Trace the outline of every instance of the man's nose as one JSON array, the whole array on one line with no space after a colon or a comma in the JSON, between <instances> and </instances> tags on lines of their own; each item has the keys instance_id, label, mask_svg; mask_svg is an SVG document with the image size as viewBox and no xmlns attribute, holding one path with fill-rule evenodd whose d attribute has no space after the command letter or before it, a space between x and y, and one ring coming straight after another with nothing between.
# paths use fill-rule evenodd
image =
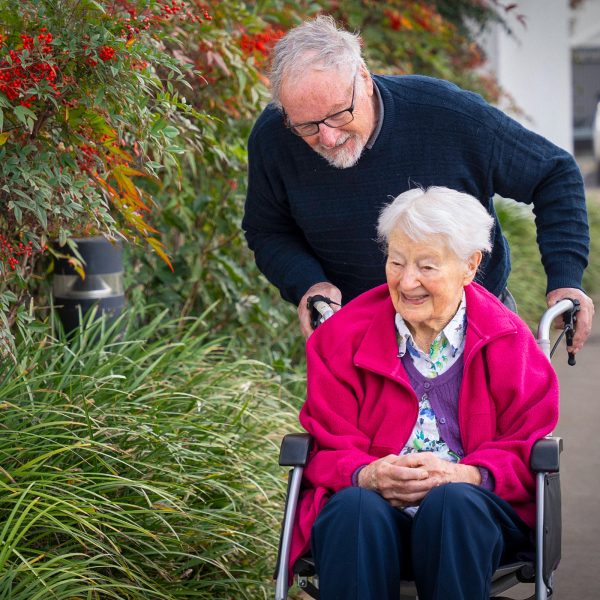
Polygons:
<instances>
[{"instance_id":1,"label":"man's nose","mask_svg":"<svg viewBox=\"0 0 600 600\"><path fill-rule=\"evenodd\" d=\"M342 132L336 128L332 128L323 123L319 123L319 140L322 145L328 148L334 148Z\"/></svg>"}]
</instances>

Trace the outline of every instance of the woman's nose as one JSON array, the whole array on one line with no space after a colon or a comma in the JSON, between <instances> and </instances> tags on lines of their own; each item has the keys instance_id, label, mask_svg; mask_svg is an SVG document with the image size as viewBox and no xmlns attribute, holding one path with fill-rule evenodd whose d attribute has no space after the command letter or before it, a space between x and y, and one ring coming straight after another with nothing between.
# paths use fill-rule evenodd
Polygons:
<instances>
[{"instance_id":1,"label":"woman's nose","mask_svg":"<svg viewBox=\"0 0 600 600\"><path fill-rule=\"evenodd\" d=\"M417 270L410 267L406 267L403 271L400 277L400 286L404 289L413 289L420 285L418 278Z\"/></svg>"}]
</instances>

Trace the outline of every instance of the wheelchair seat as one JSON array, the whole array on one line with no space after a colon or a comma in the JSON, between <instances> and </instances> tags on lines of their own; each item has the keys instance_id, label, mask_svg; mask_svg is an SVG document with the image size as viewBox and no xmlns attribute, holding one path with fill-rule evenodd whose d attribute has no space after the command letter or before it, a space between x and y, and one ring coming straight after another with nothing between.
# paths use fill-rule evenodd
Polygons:
<instances>
[{"instance_id":1,"label":"wheelchair seat","mask_svg":"<svg viewBox=\"0 0 600 600\"><path fill-rule=\"evenodd\" d=\"M553 577L561 556L561 504L559 470L562 438L548 436L537 441L532 449L530 465L536 476L536 554L534 560L518 562L500 566L493 575L490 600L504 600L498 595L520 583L535 583L535 593L526 600L549 600L553 594ZM284 515L275 575L276 583L276 600L286 600L288 592L288 566L291 536L303 470L308 460L312 443L312 437L306 433L293 433L285 436L281 444L279 462L281 466L293 467L289 473ZM312 598L319 599L318 580L311 555L305 555L294 564L293 573L300 588ZM401 582L400 600L418 600L416 588L413 582Z\"/></svg>"}]
</instances>

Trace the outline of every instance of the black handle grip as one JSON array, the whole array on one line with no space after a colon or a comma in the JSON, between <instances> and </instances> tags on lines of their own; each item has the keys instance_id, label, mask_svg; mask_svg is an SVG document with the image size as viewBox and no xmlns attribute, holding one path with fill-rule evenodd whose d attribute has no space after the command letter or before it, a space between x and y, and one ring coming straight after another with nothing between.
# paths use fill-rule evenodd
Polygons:
<instances>
[{"instance_id":1,"label":"black handle grip","mask_svg":"<svg viewBox=\"0 0 600 600\"><path fill-rule=\"evenodd\" d=\"M311 318L311 326L313 330L317 328L323 321L328 315L324 315L317 309L316 304L320 302L325 303L329 305L339 305L338 303L327 297L322 295L315 295L307 298L307 307L309 310Z\"/></svg>"},{"instance_id":2,"label":"black handle grip","mask_svg":"<svg viewBox=\"0 0 600 600\"><path fill-rule=\"evenodd\" d=\"M577 312L580 310L580 304L578 300L572 299L573 305L573 309L564 314L563 317L565 337L567 347L571 346L573 342L574 332ZM575 354L572 352L568 352L568 364L573 367L576 363Z\"/></svg>"}]
</instances>

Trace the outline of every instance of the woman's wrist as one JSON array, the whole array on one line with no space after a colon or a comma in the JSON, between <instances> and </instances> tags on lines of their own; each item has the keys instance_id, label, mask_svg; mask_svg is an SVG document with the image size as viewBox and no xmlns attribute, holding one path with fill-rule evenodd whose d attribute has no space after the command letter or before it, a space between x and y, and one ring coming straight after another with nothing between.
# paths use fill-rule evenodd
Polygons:
<instances>
[{"instance_id":1,"label":"woman's wrist","mask_svg":"<svg viewBox=\"0 0 600 600\"><path fill-rule=\"evenodd\" d=\"M357 483L358 487L369 489L375 489L374 474L372 464L363 466L358 473L357 479Z\"/></svg>"},{"instance_id":2,"label":"woman's wrist","mask_svg":"<svg viewBox=\"0 0 600 600\"><path fill-rule=\"evenodd\" d=\"M469 465L465 465L458 463L456 464L458 480L459 482L470 483L474 485L481 485L482 481L482 477L481 472L477 466Z\"/></svg>"}]
</instances>

